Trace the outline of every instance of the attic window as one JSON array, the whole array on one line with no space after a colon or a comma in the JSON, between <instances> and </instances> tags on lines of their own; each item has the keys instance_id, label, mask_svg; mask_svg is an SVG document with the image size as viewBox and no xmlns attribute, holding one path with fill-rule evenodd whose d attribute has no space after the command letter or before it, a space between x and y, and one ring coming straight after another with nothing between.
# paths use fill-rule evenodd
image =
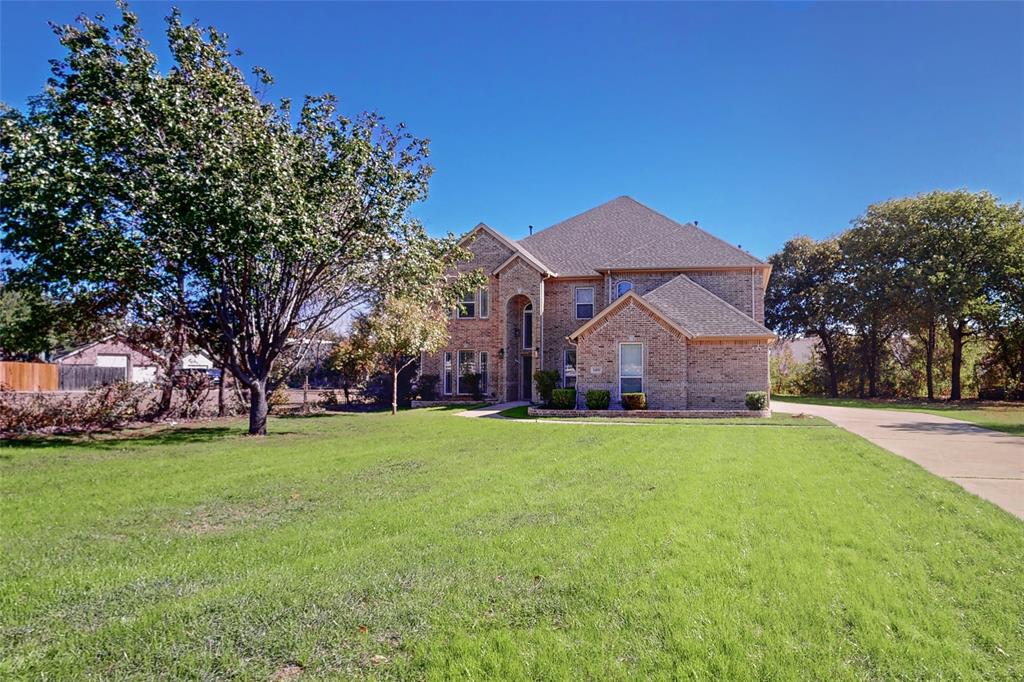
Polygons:
<instances>
[{"instance_id":1,"label":"attic window","mask_svg":"<svg viewBox=\"0 0 1024 682\"><path fill-rule=\"evenodd\" d=\"M620 297L624 295L628 292L633 289L633 284L629 281L625 280L617 283L616 289L616 298Z\"/></svg>"}]
</instances>

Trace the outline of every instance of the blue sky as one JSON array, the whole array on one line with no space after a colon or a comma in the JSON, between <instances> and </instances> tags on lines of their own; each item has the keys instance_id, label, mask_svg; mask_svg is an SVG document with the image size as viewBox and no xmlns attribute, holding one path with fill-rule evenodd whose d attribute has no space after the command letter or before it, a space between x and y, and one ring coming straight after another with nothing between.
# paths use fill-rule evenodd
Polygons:
<instances>
[{"instance_id":1,"label":"blue sky","mask_svg":"<svg viewBox=\"0 0 1024 682\"><path fill-rule=\"evenodd\" d=\"M513 237L525 236L528 224L542 227L625 193L680 221L699 220L702 227L765 258L795 233L822 236L842 230L870 202L936 188L987 189L1009 201L1024 197L1024 4L524 4L189 3L180 3L187 17L220 27L244 53L241 64L266 66L277 79L271 95L298 98L307 93L335 92L347 113L373 108L430 140L435 172L429 200L415 210L434 233L462 232L481 220ZM70 22L79 12L114 14L114 3L0 2L0 99L15 107L40 90L48 74L47 60L62 54L45 21ZM150 42L163 55L162 18L172 3L148 2L135 4Z\"/></svg>"}]
</instances>

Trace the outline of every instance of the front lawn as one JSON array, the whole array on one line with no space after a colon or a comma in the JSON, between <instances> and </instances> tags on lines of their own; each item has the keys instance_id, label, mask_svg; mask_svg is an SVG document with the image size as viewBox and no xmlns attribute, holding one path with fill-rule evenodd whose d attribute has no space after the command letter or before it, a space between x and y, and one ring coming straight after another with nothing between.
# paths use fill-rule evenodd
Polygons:
<instances>
[{"instance_id":1,"label":"front lawn","mask_svg":"<svg viewBox=\"0 0 1024 682\"><path fill-rule=\"evenodd\" d=\"M214 424L124 440L0 443L0 614L0 679L138 678L245 679L393 678L552 679L1021 679L1024 673L1024 523L903 459L835 427L748 428L725 425L566 426L461 418L442 410L414 410L394 416L350 414L271 420L271 437L241 438L242 426Z\"/></svg>"},{"instance_id":2,"label":"front lawn","mask_svg":"<svg viewBox=\"0 0 1024 682\"><path fill-rule=\"evenodd\" d=\"M929 413L970 422L986 428L1017 435L1024 435L1024 404L1016 403L993 403L973 401L962 401L958 403L930 402L923 400L903 400L899 401L878 399L834 398L811 396L785 396L779 395L772 398L791 403L881 409L893 409Z\"/></svg>"}]
</instances>

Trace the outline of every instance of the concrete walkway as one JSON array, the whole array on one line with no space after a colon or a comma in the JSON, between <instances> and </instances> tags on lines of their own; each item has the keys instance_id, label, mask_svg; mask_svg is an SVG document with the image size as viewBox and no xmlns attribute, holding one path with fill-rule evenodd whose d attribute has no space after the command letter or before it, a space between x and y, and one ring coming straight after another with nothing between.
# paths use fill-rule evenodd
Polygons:
<instances>
[{"instance_id":1,"label":"concrete walkway","mask_svg":"<svg viewBox=\"0 0 1024 682\"><path fill-rule=\"evenodd\" d=\"M956 483L965 489L1001 507L1019 518L1024 519L1024 438L991 430L944 416L899 410L860 408L799 404L773 400L771 406L774 412L802 413L821 417L921 466L931 472Z\"/></svg>"},{"instance_id":2,"label":"concrete walkway","mask_svg":"<svg viewBox=\"0 0 1024 682\"><path fill-rule=\"evenodd\" d=\"M522 406L526 406L530 404L528 401L515 401L495 404L477 408L462 411L457 413L458 416L469 418L495 417L504 418L499 416L499 412L509 409Z\"/></svg>"}]
</instances>

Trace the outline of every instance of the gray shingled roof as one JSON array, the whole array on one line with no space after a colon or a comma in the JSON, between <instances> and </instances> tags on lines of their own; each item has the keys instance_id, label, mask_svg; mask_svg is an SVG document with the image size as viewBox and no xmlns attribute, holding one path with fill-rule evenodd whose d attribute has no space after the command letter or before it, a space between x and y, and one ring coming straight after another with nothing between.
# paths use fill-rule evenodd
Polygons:
<instances>
[{"instance_id":1,"label":"gray shingled roof","mask_svg":"<svg viewBox=\"0 0 1024 682\"><path fill-rule=\"evenodd\" d=\"M775 336L771 331L728 303L697 284L685 275L680 275L642 296L673 322L697 337L716 337Z\"/></svg>"},{"instance_id":2,"label":"gray shingled roof","mask_svg":"<svg viewBox=\"0 0 1024 682\"><path fill-rule=\"evenodd\" d=\"M623 196L542 230L517 242L560 276L595 274L595 271L608 269L721 267L726 266L764 266L764 262L708 233L694 225L678 223L628 197Z\"/></svg>"}]
</instances>

